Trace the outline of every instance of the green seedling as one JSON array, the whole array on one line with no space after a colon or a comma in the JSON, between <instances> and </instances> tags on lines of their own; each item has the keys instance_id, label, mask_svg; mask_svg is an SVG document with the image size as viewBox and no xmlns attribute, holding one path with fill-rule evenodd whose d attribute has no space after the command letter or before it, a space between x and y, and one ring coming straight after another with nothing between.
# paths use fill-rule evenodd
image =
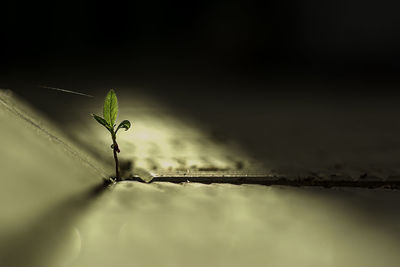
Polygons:
<instances>
[{"instance_id":1,"label":"green seedling","mask_svg":"<svg viewBox=\"0 0 400 267\"><path fill-rule=\"evenodd\" d=\"M127 120L123 120L115 130L116 125L116 121L118 113L118 102L117 97L115 92L112 88L106 96L103 108L103 118L92 113L92 115L96 121L102 125L111 133L112 142L111 148L113 149L113 153L115 162L116 178L117 182L121 180L120 175L120 171L118 158L117 153L120 153L120 151L116 138L118 131L123 128L127 131L131 127L131 123Z\"/></svg>"}]
</instances>

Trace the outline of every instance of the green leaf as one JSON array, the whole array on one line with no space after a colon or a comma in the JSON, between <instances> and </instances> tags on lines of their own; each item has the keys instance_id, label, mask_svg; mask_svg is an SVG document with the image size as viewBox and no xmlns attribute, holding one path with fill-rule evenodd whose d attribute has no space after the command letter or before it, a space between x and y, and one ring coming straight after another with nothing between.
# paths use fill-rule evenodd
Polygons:
<instances>
[{"instance_id":1,"label":"green leaf","mask_svg":"<svg viewBox=\"0 0 400 267\"><path fill-rule=\"evenodd\" d=\"M127 131L131 126L131 125L130 121L126 120L125 120L121 122L117 128L116 132L119 132L117 131L121 128L123 128Z\"/></svg>"},{"instance_id":2,"label":"green leaf","mask_svg":"<svg viewBox=\"0 0 400 267\"><path fill-rule=\"evenodd\" d=\"M91 114L97 122L104 126L105 127L109 130L110 130L110 126L106 120L101 117L94 114Z\"/></svg>"},{"instance_id":3,"label":"green leaf","mask_svg":"<svg viewBox=\"0 0 400 267\"><path fill-rule=\"evenodd\" d=\"M103 114L104 118L111 127L112 128L114 127L118 112L118 103L116 95L114 90L112 89L111 89L106 96L103 108Z\"/></svg>"}]
</instances>

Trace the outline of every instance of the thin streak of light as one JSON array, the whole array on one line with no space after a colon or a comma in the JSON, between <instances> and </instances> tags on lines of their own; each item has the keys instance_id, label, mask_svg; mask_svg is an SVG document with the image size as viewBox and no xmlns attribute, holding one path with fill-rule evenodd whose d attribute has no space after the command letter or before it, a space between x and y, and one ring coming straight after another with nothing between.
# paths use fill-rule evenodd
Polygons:
<instances>
[{"instance_id":1,"label":"thin streak of light","mask_svg":"<svg viewBox=\"0 0 400 267\"><path fill-rule=\"evenodd\" d=\"M60 88L45 86L40 85L39 87L48 89L60 91L68 93L80 95L90 97L94 97L94 96L78 92L64 89Z\"/></svg>"}]
</instances>

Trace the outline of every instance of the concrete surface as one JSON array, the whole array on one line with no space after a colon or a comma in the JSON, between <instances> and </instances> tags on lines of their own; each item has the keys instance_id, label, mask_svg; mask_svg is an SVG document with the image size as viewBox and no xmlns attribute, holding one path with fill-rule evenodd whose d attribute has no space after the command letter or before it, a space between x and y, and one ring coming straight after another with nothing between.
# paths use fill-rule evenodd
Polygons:
<instances>
[{"instance_id":1,"label":"concrete surface","mask_svg":"<svg viewBox=\"0 0 400 267\"><path fill-rule=\"evenodd\" d=\"M106 132L88 119L75 118L80 130L73 128L71 123L58 129L47 118L7 92L0 92L0 115L2 148L0 152L1 183L0 194L0 265L9 267L106 266L338 266L398 266L400 241L400 196L399 191L386 190L299 188L212 184L206 185L187 183L180 185L165 183L146 184L126 181L105 189L101 187L102 179L112 173L112 164L106 155L110 151ZM154 153L155 164L166 164L166 168L179 169L179 157L194 160L198 167L235 168L239 159L249 166L257 166L252 157L235 142L219 143L212 139L197 126L189 127L185 120L177 119L166 111L161 113L156 109L140 113L137 106L122 113L120 118L131 118L135 124L132 132L121 133L121 155L137 163L143 169L154 163L150 162ZM121 106L126 107L126 102L121 101Z\"/></svg>"}]
</instances>

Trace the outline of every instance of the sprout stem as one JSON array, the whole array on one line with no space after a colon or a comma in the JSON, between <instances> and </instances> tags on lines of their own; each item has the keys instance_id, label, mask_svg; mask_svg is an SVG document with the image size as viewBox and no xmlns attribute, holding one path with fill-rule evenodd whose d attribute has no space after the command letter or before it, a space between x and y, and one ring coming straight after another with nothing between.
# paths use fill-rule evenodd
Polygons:
<instances>
[{"instance_id":1,"label":"sprout stem","mask_svg":"<svg viewBox=\"0 0 400 267\"><path fill-rule=\"evenodd\" d=\"M116 141L116 138L114 134L112 135L113 143L113 153L115 162L116 176L116 180L118 181L122 180L120 178L119 166L119 163L117 155L120 151L118 145Z\"/></svg>"}]
</instances>

